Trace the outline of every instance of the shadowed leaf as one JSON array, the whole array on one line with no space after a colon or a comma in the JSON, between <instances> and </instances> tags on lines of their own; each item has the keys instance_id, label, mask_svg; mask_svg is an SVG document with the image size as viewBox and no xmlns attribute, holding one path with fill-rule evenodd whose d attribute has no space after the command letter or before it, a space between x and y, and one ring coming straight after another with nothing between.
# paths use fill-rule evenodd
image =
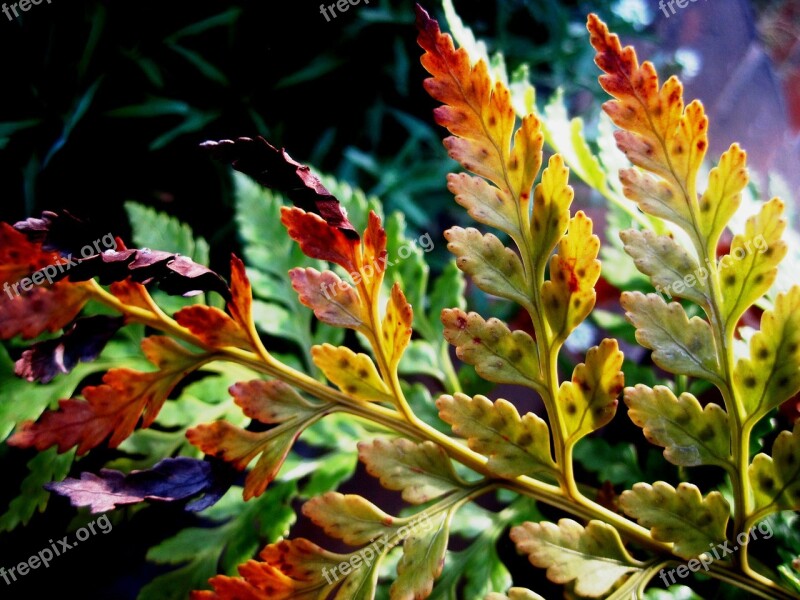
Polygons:
<instances>
[{"instance_id":1,"label":"shadowed leaf","mask_svg":"<svg viewBox=\"0 0 800 600\"><path fill-rule=\"evenodd\" d=\"M397 574L389 594L393 600L415 600L430 595L435 579L439 577L443 569L449 536L450 524L455 508L450 509L429 517L426 528L415 527L403 544L403 555L397 567Z\"/></svg>"},{"instance_id":2,"label":"shadowed leaf","mask_svg":"<svg viewBox=\"0 0 800 600\"><path fill-rule=\"evenodd\" d=\"M713 335L709 323L699 317L689 318L680 303L674 302L668 304L657 294L642 294L638 292L624 292L621 298L621 305L625 309L628 321L636 327L636 340L643 346L652 350L653 361L662 368L672 373L699 377L712 382L720 382L721 378Z\"/></svg>"},{"instance_id":3,"label":"shadowed leaf","mask_svg":"<svg viewBox=\"0 0 800 600\"><path fill-rule=\"evenodd\" d=\"M61 482L45 485L48 490L69 498L74 507L89 506L92 513L106 512L121 506L139 503L148 500L175 502L202 495L187 506L187 510L200 511L216 503L228 489L230 482L216 472L212 463L184 457L163 459L150 470L134 471L127 475L119 471L103 468L98 475L87 472L82 473L80 479L66 479Z\"/></svg>"},{"instance_id":4,"label":"shadowed leaf","mask_svg":"<svg viewBox=\"0 0 800 600\"><path fill-rule=\"evenodd\" d=\"M103 285L125 280L130 277L134 282L145 284L157 283L160 289L168 294L190 296L207 291L216 291L227 300L230 296L230 292L225 281L213 271L183 256L149 249L126 249L122 250L109 250L85 259L78 260L77 264L55 279L67 277L73 282L84 281L97 277Z\"/></svg>"},{"instance_id":5,"label":"shadowed leaf","mask_svg":"<svg viewBox=\"0 0 800 600\"><path fill-rule=\"evenodd\" d=\"M382 486L391 490L401 491L403 500L412 504L422 504L461 488L463 483L454 470L449 458L442 448L429 441L417 444L409 440L399 438L391 440L376 439L371 442L359 442L358 447L360 460L364 463L369 474L379 479Z\"/></svg>"},{"instance_id":6,"label":"shadowed leaf","mask_svg":"<svg viewBox=\"0 0 800 600\"><path fill-rule=\"evenodd\" d=\"M174 315L175 320L182 326L186 328L206 345L216 348L231 346L246 349L252 348L249 336L236 321L220 309L213 307L197 305L184 308Z\"/></svg>"},{"instance_id":7,"label":"shadowed leaf","mask_svg":"<svg viewBox=\"0 0 800 600\"><path fill-rule=\"evenodd\" d=\"M730 425L727 414L718 404L710 403L703 408L693 395L684 392L678 399L668 388L661 386L652 388L642 385L625 389L625 401L629 408L629 416L636 425L643 428L644 435L649 442L664 447L664 457L673 464L680 466L716 465L726 467L730 466Z\"/></svg>"},{"instance_id":8,"label":"shadowed leaf","mask_svg":"<svg viewBox=\"0 0 800 600\"><path fill-rule=\"evenodd\" d=\"M453 227L444 232L448 243L448 250L457 257L456 263L459 269L472 278L476 286L486 292L512 301L524 306L530 306L527 291L527 285L521 260L515 252L504 246L500 240L492 234L482 234L474 228Z\"/></svg>"},{"instance_id":9,"label":"shadowed leaf","mask_svg":"<svg viewBox=\"0 0 800 600\"><path fill-rule=\"evenodd\" d=\"M4 295L0 295L0 339L10 339L20 334L24 340L34 338L46 332L57 332L75 319L89 300L90 292L85 285L60 282L48 288L38 287L14 299L9 299Z\"/></svg>"},{"instance_id":10,"label":"shadowed leaf","mask_svg":"<svg viewBox=\"0 0 800 600\"><path fill-rule=\"evenodd\" d=\"M76 217L66 210L56 211L42 211L40 218L32 217L14 224L14 229L23 234L30 242L40 246L44 252L56 252L64 255L73 254L77 256L82 255L81 250L88 244L93 254L98 252L91 244L95 241L101 241L110 235L106 232L102 232L85 221ZM104 249L114 248L116 244L109 243Z\"/></svg>"},{"instance_id":11,"label":"shadowed leaf","mask_svg":"<svg viewBox=\"0 0 800 600\"><path fill-rule=\"evenodd\" d=\"M800 420L795 424L793 432L784 431L779 434L774 443L771 457L763 453L756 455L749 469L749 475L753 488L757 509L772 512L784 510L800 510Z\"/></svg>"},{"instance_id":12,"label":"shadowed leaf","mask_svg":"<svg viewBox=\"0 0 800 600\"><path fill-rule=\"evenodd\" d=\"M624 548L618 533L613 527L598 521L592 521L585 527L570 519L562 519L556 524L547 522L537 523L527 522L511 529L511 537L520 552L526 554L534 566L547 569L547 576L550 581L560 584L574 582L576 595L592 597L600 597L607 593L618 580L626 574L638 570L641 565L630 556Z\"/></svg>"},{"instance_id":13,"label":"shadowed leaf","mask_svg":"<svg viewBox=\"0 0 800 600\"><path fill-rule=\"evenodd\" d=\"M586 361L576 366L571 381L562 383L558 393L558 402L562 411L562 417L568 433L567 444L573 445L586 435L604 426L614 417L618 403L618 397L624 386L624 376L621 370L624 358L615 340L606 339L598 346L591 348L586 355Z\"/></svg>"},{"instance_id":14,"label":"shadowed leaf","mask_svg":"<svg viewBox=\"0 0 800 600\"><path fill-rule=\"evenodd\" d=\"M367 401L391 401L392 397L389 389L381 378L373 361L368 355L361 353L357 354L346 347L334 347L330 343L312 347L312 357L315 363L332 383L336 385L345 393L357 399Z\"/></svg>"},{"instance_id":15,"label":"shadowed leaf","mask_svg":"<svg viewBox=\"0 0 800 600\"><path fill-rule=\"evenodd\" d=\"M452 396L441 396L436 403L441 418L452 426L454 433L466 439L470 448L489 457L487 466L500 476L514 478L520 475L530 475L536 473L552 474L557 470L550 452L550 433L547 425L541 418L529 412L521 417L513 405L502 398L494 402L479 394L473 398L460 393Z\"/></svg>"},{"instance_id":16,"label":"shadowed leaf","mask_svg":"<svg viewBox=\"0 0 800 600\"><path fill-rule=\"evenodd\" d=\"M620 504L625 513L634 518L644 527L650 528L652 536L655 540L674 543L674 553L683 558L690 559L708 551L710 547L726 539L726 527L730 513L730 508L727 502L719 492L711 492L704 499L697 487L688 483L681 483L677 489L665 482L661 481L650 485L646 483L638 483L630 490L623 492L620 498Z\"/></svg>"},{"instance_id":17,"label":"shadowed leaf","mask_svg":"<svg viewBox=\"0 0 800 600\"><path fill-rule=\"evenodd\" d=\"M64 335L59 338L38 343L25 350L15 366L15 373L20 377L33 381L48 383L60 373L68 373L80 362L90 362L98 357L107 343L124 324L124 317L112 317L97 315L78 320Z\"/></svg>"},{"instance_id":18,"label":"shadowed leaf","mask_svg":"<svg viewBox=\"0 0 800 600\"><path fill-rule=\"evenodd\" d=\"M749 357L740 359L736 364L733 376L735 388L742 399L745 411L750 420L759 420L771 410L796 394L800 389L800 286L796 286L787 293L778 295L773 309L763 313L761 320L761 330L753 335L750 342Z\"/></svg>"},{"instance_id":19,"label":"shadowed leaf","mask_svg":"<svg viewBox=\"0 0 800 600\"><path fill-rule=\"evenodd\" d=\"M512 332L503 322L495 318L485 320L475 312L467 313L460 309L445 309L442 313L441 318L444 328L444 337L448 342L456 347L456 353L461 360L475 367L479 375L489 381L523 385L539 391L543 388L537 347L535 341L525 332L518 330Z\"/></svg>"},{"instance_id":20,"label":"shadowed leaf","mask_svg":"<svg viewBox=\"0 0 800 600\"><path fill-rule=\"evenodd\" d=\"M366 545L383 536L389 536L396 532L404 520L393 517L362 497L354 494L343 495L337 492L330 492L309 500L302 506L303 514L308 517L327 534L352 546Z\"/></svg>"}]
</instances>

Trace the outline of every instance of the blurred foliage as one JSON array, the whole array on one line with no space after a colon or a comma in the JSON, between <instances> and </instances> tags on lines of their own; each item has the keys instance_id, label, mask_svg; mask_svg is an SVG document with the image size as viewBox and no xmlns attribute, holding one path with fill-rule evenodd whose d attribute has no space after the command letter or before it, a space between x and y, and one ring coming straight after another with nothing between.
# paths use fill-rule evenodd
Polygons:
<instances>
[{"instance_id":1,"label":"blurred foliage","mask_svg":"<svg viewBox=\"0 0 800 600\"><path fill-rule=\"evenodd\" d=\"M204 139L260 134L292 149L296 157L380 197L389 212L401 209L414 231L434 230L451 203L442 183L450 164L442 158L440 141L430 119L431 104L421 88L411 0L381 1L355 7L328 24L315 3L282 3L279 11L267 3L237 2L225 9L207 0L175 8L151 1L43 5L4 25L0 48L9 59L4 70L4 106L0 120L0 174L4 221L27 216L57 204L104 222L124 223L123 202L132 199L165 209L189 224L210 242L218 260L233 243L233 187L227 171L214 166L196 147ZM591 3L505 0L491 4L459 1L458 10L493 47L503 47L510 65L528 61L532 82L546 95L560 85L571 99L577 90L595 90L590 51L582 41L582 24ZM611 25L625 34L634 26L610 13ZM223 216L195 210L199 201L223 208ZM304 127L285 129L287 123L304 123Z\"/></svg>"}]
</instances>

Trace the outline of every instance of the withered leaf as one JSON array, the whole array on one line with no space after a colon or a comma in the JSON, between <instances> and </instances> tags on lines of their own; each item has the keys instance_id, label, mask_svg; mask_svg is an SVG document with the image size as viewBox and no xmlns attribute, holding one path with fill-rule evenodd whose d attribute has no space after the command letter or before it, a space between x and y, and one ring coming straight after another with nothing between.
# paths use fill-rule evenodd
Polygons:
<instances>
[{"instance_id":1,"label":"withered leaf","mask_svg":"<svg viewBox=\"0 0 800 600\"><path fill-rule=\"evenodd\" d=\"M59 338L38 343L25 350L15 366L15 374L30 381L49 382L61 373L69 373L80 362L89 362L96 359L113 336L124 324L125 318L97 315L78 320Z\"/></svg>"},{"instance_id":2,"label":"withered leaf","mask_svg":"<svg viewBox=\"0 0 800 600\"><path fill-rule=\"evenodd\" d=\"M120 506L134 504L149 500L168 502L180 501L195 497L185 508L196 513L216 503L231 485L232 479L224 464L216 465L206 461L184 457L163 459L151 469L134 471L127 475L117 470L101 469L99 476L89 472L82 473L80 479L68 478L63 481L46 484L44 488L70 499L74 507L89 506L92 513L106 512Z\"/></svg>"},{"instance_id":3,"label":"withered leaf","mask_svg":"<svg viewBox=\"0 0 800 600\"><path fill-rule=\"evenodd\" d=\"M60 279L68 277L72 281L85 281L97 277L103 285L125 280L129 277L135 282L144 284L157 283L160 289L170 295L192 296L207 291L216 291L227 300L230 300L230 291L224 279L211 270L182 255L147 249L126 249L122 250L109 250L85 259L77 260L75 266L55 278Z\"/></svg>"},{"instance_id":4,"label":"withered leaf","mask_svg":"<svg viewBox=\"0 0 800 600\"><path fill-rule=\"evenodd\" d=\"M57 211L43 211L40 218L33 217L15 223L13 227L27 238L30 242L40 244L44 251L53 251L65 254L74 253L77 257L83 247L103 238L109 232L103 232L88 222L76 217L66 210Z\"/></svg>"},{"instance_id":5,"label":"withered leaf","mask_svg":"<svg viewBox=\"0 0 800 600\"><path fill-rule=\"evenodd\" d=\"M205 141L201 146L211 151L212 155L221 161L230 163L233 168L251 177L265 187L278 191L286 195L294 205L308 212L314 212L324 219L328 224L339 229L352 239L359 239L359 235L348 219L345 211L338 200L328 191L308 167L293 160L284 149L277 149L259 135L255 138L240 137L235 140Z\"/></svg>"}]
</instances>

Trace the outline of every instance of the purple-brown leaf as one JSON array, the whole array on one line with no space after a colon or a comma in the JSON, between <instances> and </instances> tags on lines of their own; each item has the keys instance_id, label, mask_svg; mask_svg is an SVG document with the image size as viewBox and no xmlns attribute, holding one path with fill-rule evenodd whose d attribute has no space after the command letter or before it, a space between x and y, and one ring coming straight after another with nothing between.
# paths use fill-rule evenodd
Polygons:
<instances>
[{"instance_id":1,"label":"purple-brown leaf","mask_svg":"<svg viewBox=\"0 0 800 600\"><path fill-rule=\"evenodd\" d=\"M267 188L274 189L286 195L298 208L318 214L330 225L339 229L351 239L359 239L359 235L348 219L345 211L338 200L329 192L307 166L294 161L284 149L279 150L260 137L254 139L242 137L235 140L208 141L202 144L203 148L210 150L213 156L221 161L230 163L235 169L251 177Z\"/></svg>"},{"instance_id":2,"label":"purple-brown leaf","mask_svg":"<svg viewBox=\"0 0 800 600\"><path fill-rule=\"evenodd\" d=\"M103 285L125 280L129 277L135 282L144 284L157 283L160 289L168 294L175 295L191 296L207 291L215 291L230 301L230 291L224 279L214 272L184 256L161 251L145 249L125 249L121 250L111 250L77 261L74 266L55 279L68 277L72 281L84 281L97 277Z\"/></svg>"},{"instance_id":3,"label":"purple-brown leaf","mask_svg":"<svg viewBox=\"0 0 800 600\"><path fill-rule=\"evenodd\" d=\"M69 498L74 507L89 506L92 513L106 512L120 506L134 504L149 500L172 502L184 500L204 494L187 505L186 509L195 512L205 509L218 501L230 486L232 480L209 462L185 457L163 459L151 469L132 472L128 475L116 470L102 469L98 475L87 472L82 473L80 479L68 478L61 482L45 484L47 490Z\"/></svg>"},{"instance_id":4,"label":"purple-brown leaf","mask_svg":"<svg viewBox=\"0 0 800 600\"><path fill-rule=\"evenodd\" d=\"M30 381L38 381L45 384L49 382L61 373L67 374L80 362L89 362L95 360L112 337L124 324L125 318L99 315L77 320L64 335L59 338L45 341L35 344L25 351L15 365L15 374Z\"/></svg>"}]
</instances>

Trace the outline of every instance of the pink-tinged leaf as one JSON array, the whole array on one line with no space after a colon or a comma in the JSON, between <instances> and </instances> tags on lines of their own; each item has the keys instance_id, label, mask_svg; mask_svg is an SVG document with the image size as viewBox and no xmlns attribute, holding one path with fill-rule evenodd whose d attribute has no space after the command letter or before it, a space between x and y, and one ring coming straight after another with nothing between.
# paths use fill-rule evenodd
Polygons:
<instances>
[{"instance_id":1,"label":"pink-tinged leaf","mask_svg":"<svg viewBox=\"0 0 800 600\"><path fill-rule=\"evenodd\" d=\"M61 482L46 484L45 488L69 499L74 507L88 506L93 514L107 512L121 506L140 503L149 500L165 502L176 502L203 495L186 506L187 510L198 511L209 507L218 501L230 485L215 470L210 462L184 457L163 459L151 469L134 471L127 475L117 470L102 469L98 475L87 472L82 473L80 479L68 478Z\"/></svg>"},{"instance_id":2,"label":"pink-tinged leaf","mask_svg":"<svg viewBox=\"0 0 800 600\"><path fill-rule=\"evenodd\" d=\"M475 312L467 313L459 308L442 310L441 319L444 326L444 337L448 342L456 347L456 355L463 361L475 367L478 374L483 378L493 382L523 385L539 391L544 390L540 362L536 343L530 335L520 330L512 332L500 319L492 318L486 320Z\"/></svg>"},{"instance_id":3,"label":"pink-tinged leaf","mask_svg":"<svg viewBox=\"0 0 800 600\"><path fill-rule=\"evenodd\" d=\"M441 575L445 562L449 537L450 524L457 507L450 505L448 509L429 517L424 529L416 531L405 539L403 546L403 555L397 566L397 574L390 591L390 597L396 600L414 600L426 598L431 594L435 580Z\"/></svg>"},{"instance_id":4,"label":"pink-tinged leaf","mask_svg":"<svg viewBox=\"0 0 800 600\"><path fill-rule=\"evenodd\" d=\"M316 317L321 321L330 325L357 330L361 329L368 319L362 306L360 297L353 287L331 271L320 272L312 268L296 268L289 272L293 288L297 292L301 303L313 310Z\"/></svg>"},{"instance_id":5,"label":"pink-tinged leaf","mask_svg":"<svg viewBox=\"0 0 800 600\"><path fill-rule=\"evenodd\" d=\"M329 492L305 502L302 508L303 514L309 518L328 535L341 540L352 546L366 545L381 537L393 535L404 522L404 519L399 519L388 514L361 496L354 494L345 495L337 492Z\"/></svg>"},{"instance_id":6,"label":"pink-tinged leaf","mask_svg":"<svg viewBox=\"0 0 800 600\"><path fill-rule=\"evenodd\" d=\"M582 597L604 597L621 577L643 566L627 552L617 531L609 525L595 520L589 522L586 527L570 519L564 518L555 523L545 522L538 523L526 522L512 528L510 535L519 552L526 554L533 565L547 570L547 579L558 584L568 584L573 582L575 592Z\"/></svg>"},{"instance_id":7,"label":"pink-tinged leaf","mask_svg":"<svg viewBox=\"0 0 800 600\"><path fill-rule=\"evenodd\" d=\"M266 381L262 380L255 380L248 382L240 382L233 385L229 390L235 402L243 411L246 416L265 424L278 424L299 418L304 419L309 417L323 406L322 402L308 400L303 397L287 384L279 380Z\"/></svg>"}]
</instances>

